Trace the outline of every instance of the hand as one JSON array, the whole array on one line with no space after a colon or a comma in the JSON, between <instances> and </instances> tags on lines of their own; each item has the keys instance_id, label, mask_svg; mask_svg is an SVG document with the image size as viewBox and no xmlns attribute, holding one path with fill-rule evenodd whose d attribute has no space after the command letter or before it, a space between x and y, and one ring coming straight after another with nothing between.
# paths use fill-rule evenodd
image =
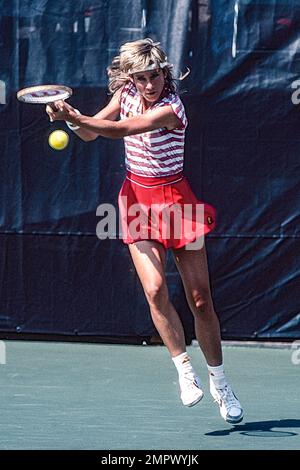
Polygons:
<instances>
[{"instance_id":1,"label":"hand","mask_svg":"<svg viewBox=\"0 0 300 470\"><path fill-rule=\"evenodd\" d=\"M53 122L57 120L62 120L76 123L77 122L73 120L79 117L78 116L78 115L73 107L69 104L62 100L58 100L46 106L46 112L49 116L50 120L50 122Z\"/></svg>"}]
</instances>

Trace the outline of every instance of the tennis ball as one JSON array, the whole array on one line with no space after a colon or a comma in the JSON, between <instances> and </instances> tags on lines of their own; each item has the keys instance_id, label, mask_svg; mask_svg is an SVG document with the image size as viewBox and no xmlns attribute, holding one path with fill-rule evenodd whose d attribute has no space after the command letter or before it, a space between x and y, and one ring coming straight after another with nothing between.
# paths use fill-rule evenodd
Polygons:
<instances>
[{"instance_id":1,"label":"tennis ball","mask_svg":"<svg viewBox=\"0 0 300 470\"><path fill-rule=\"evenodd\" d=\"M66 148L69 142L69 134L62 130L55 130L49 135L48 142L50 146L51 147L56 150L62 150Z\"/></svg>"}]
</instances>

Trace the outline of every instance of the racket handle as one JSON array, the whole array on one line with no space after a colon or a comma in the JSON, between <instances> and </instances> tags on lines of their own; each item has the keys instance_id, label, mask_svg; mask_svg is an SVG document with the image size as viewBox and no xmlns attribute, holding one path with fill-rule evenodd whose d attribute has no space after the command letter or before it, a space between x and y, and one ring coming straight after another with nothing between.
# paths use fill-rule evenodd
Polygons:
<instances>
[{"instance_id":1,"label":"racket handle","mask_svg":"<svg viewBox=\"0 0 300 470\"><path fill-rule=\"evenodd\" d=\"M51 107L54 112L58 112L58 109L54 106L54 102L50 102L46 104ZM53 120L50 116L50 122L53 122Z\"/></svg>"},{"instance_id":2,"label":"racket handle","mask_svg":"<svg viewBox=\"0 0 300 470\"><path fill-rule=\"evenodd\" d=\"M55 107L54 109L53 103L49 102L51 103L47 103L47 107L48 106L55 112L57 111ZM50 122L52 123L53 121L52 117L49 117Z\"/></svg>"}]
</instances>

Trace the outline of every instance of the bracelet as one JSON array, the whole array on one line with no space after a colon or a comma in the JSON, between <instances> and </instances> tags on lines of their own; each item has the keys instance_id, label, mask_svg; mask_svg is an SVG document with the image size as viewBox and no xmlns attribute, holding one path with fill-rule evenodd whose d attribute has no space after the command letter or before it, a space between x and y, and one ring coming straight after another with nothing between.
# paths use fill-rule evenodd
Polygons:
<instances>
[{"instance_id":1,"label":"bracelet","mask_svg":"<svg viewBox=\"0 0 300 470\"><path fill-rule=\"evenodd\" d=\"M70 130L75 131L81 128L77 125L72 123L69 121L65 121L67 125ZM74 110L77 115L81 115L80 111L78 109L74 109Z\"/></svg>"}]
</instances>

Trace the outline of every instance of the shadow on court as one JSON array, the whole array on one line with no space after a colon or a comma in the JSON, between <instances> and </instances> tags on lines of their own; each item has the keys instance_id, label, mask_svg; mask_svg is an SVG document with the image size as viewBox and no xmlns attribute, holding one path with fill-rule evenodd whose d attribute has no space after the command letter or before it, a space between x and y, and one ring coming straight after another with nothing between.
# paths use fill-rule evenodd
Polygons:
<instances>
[{"instance_id":1,"label":"shadow on court","mask_svg":"<svg viewBox=\"0 0 300 470\"><path fill-rule=\"evenodd\" d=\"M230 429L226 430L222 430L206 433L207 436L225 436L229 435L233 433L239 433L248 436L263 437L282 437L295 436L299 434L295 432L285 431L278 431L273 428L281 429L296 428L300 428L300 419L283 419L281 420L266 421L256 422L249 422L242 425L237 425Z\"/></svg>"}]
</instances>

